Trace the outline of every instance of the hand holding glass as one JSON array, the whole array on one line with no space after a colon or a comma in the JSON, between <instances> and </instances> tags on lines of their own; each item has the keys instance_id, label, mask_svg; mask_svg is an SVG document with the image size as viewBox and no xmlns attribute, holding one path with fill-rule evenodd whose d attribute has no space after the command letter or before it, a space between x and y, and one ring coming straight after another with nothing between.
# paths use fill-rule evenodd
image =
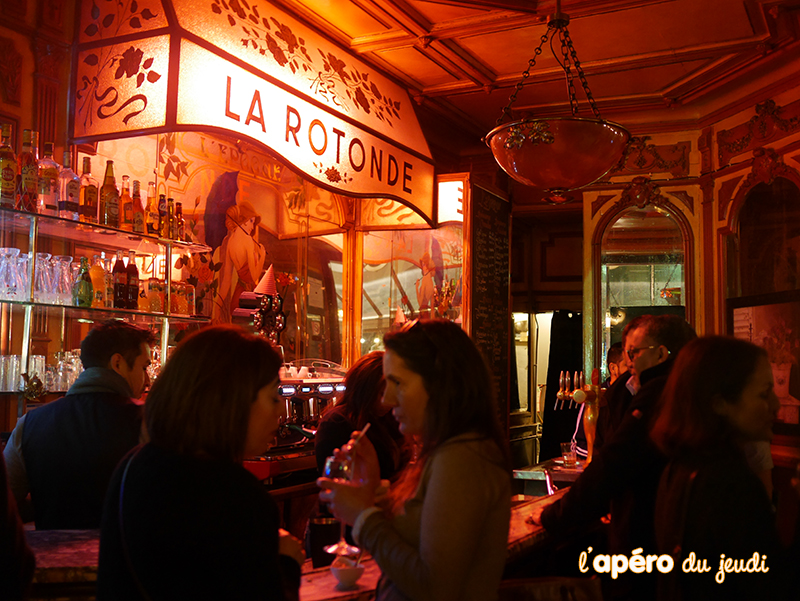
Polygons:
<instances>
[{"instance_id":1,"label":"hand holding glass","mask_svg":"<svg viewBox=\"0 0 800 601\"><path fill-rule=\"evenodd\" d=\"M345 457L330 456L326 460L324 471L324 476L334 480L349 480L352 472L352 464L351 460ZM348 544L345 538L345 524L344 520L340 520L340 539L336 544L325 547L325 552L337 555L355 555L359 553L360 549L354 546Z\"/></svg>"}]
</instances>

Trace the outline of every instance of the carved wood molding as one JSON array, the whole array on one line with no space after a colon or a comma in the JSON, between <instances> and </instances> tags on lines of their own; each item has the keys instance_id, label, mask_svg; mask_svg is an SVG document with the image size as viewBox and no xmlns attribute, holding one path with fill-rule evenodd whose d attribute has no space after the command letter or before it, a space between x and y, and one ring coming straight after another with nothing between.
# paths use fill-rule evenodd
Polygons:
<instances>
[{"instance_id":1,"label":"carved wood molding","mask_svg":"<svg viewBox=\"0 0 800 601\"><path fill-rule=\"evenodd\" d=\"M38 15L39 21L39 25L47 28L57 33L63 33L64 23L65 0L39 0Z\"/></svg>"},{"instance_id":2,"label":"carved wood molding","mask_svg":"<svg viewBox=\"0 0 800 601\"><path fill-rule=\"evenodd\" d=\"M668 194L679 201L688 208L691 213L694 214L694 198L688 192L684 191L669 191Z\"/></svg>"},{"instance_id":3,"label":"carved wood molding","mask_svg":"<svg viewBox=\"0 0 800 601\"><path fill-rule=\"evenodd\" d=\"M2 10L4 14L3 16L7 18L21 19L24 20L27 14L28 0L11 0L7 2L3 2Z\"/></svg>"},{"instance_id":4,"label":"carved wood molding","mask_svg":"<svg viewBox=\"0 0 800 601\"><path fill-rule=\"evenodd\" d=\"M739 176L725 182L720 186L718 209L718 220L724 220L727 210L728 205L730 204L733 198L733 193L737 186L744 176Z\"/></svg>"},{"instance_id":5,"label":"carved wood molding","mask_svg":"<svg viewBox=\"0 0 800 601\"><path fill-rule=\"evenodd\" d=\"M657 184L653 182L648 178L641 176L637 176L631 182L627 184L623 190L620 201L616 203L614 208L625 206L636 206L641 209L648 204L657 204L668 200L661 193L660 189Z\"/></svg>"},{"instance_id":6,"label":"carved wood molding","mask_svg":"<svg viewBox=\"0 0 800 601\"><path fill-rule=\"evenodd\" d=\"M778 178L788 179L800 188L800 172L786 165L783 161L783 157L772 148L757 148L753 153L753 159L750 173L745 178L737 190L734 184L739 182L742 178L737 178L733 184L728 187L723 187L720 193L720 207L719 216L720 220L724 219L727 212L730 231L737 231L738 214L745 201L747 195L751 189L760 184L771 185Z\"/></svg>"},{"instance_id":7,"label":"carved wood molding","mask_svg":"<svg viewBox=\"0 0 800 601\"><path fill-rule=\"evenodd\" d=\"M650 136L641 136L632 138L625 152L618 165L609 174L614 175L638 173L669 172L675 177L687 176L689 172L689 154L691 150L691 142L681 142L663 145L649 144Z\"/></svg>"},{"instance_id":8,"label":"carved wood molding","mask_svg":"<svg viewBox=\"0 0 800 601\"><path fill-rule=\"evenodd\" d=\"M60 44L55 43L51 40L41 37L37 37L34 41L36 65L37 75L60 81L61 72L63 63L67 56L67 48Z\"/></svg>"},{"instance_id":9,"label":"carved wood molding","mask_svg":"<svg viewBox=\"0 0 800 601\"><path fill-rule=\"evenodd\" d=\"M5 102L18 106L21 104L21 92L22 56L16 49L13 40L4 37L0 37L0 88Z\"/></svg>"},{"instance_id":10,"label":"carved wood molding","mask_svg":"<svg viewBox=\"0 0 800 601\"><path fill-rule=\"evenodd\" d=\"M756 114L746 123L727 130L720 130L717 135L718 154L720 167L727 165L732 157L749 151L786 136L800 129L800 100L792 102L784 107L779 106L771 99L755 105Z\"/></svg>"},{"instance_id":11,"label":"carved wood molding","mask_svg":"<svg viewBox=\"0 0 800 601\"><path fill-rule=\"evenodd\" d=\"M540 272L539 283L583 282L582 270L583 266L581 261L583 237L582 231L549 232L540 243ZM579 249L572 264L565 260L565 253L559 251L565 243ZM548 273L548 264L552 265L557 264L562 271L557 275ZM573 273L569 273L569 267L573 267Z\"/></svg>"},{"instance_id":12,"label":"carved wood molding","mask_svg":"<svg viewBox=\"0 0 800 601\"><path fill-rule=\"evenodd\" d=\"M713 170L712 153L713 131L712 127L708 127L703 129L697 141L698 149L701 155L700 170L701 174L705 174L709 173Z\"/></svg>"},{"instance_id":13,"label":"carved wood molding","mask_svg":"<svg viewBox=\"0 0 800 601\"><path fill-rule=\"evenodd\" d=\"M592 219L605 203L615 197L612 195L604 195L600 194L596 200L592 202L591 209L591 213Z\"/></svg>"}]
</instances>

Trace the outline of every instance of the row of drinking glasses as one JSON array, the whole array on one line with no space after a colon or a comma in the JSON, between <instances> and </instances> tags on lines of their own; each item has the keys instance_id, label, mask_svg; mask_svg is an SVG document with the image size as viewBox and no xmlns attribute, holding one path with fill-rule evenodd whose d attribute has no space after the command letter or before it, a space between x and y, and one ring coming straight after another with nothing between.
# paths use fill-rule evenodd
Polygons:
<instances>
[{"instance_id":1,"label":"row of drinking glasses","mask_svg":"<svg viewBox=\"0 0 800 601\"><path fill-rule=\"evenodd\" d=\"M29 268L29 254L24 254L20 255L20 249L16 248L5 248L0 248L0 300L27 300L30 289L28 278Z\"/></svg>"},{"instance_id":2,"label":"row of drinking glasses","mask_svg":"<svg viewBox=\"0 0 800 601\"><path fill-rule=\"evenodd\" d=\"M80 349L72 351L60 352L55 353L56 364L46 366L45 375L43 382L47 391L60 392L67 391L72 385L83 370L83 368L80 358Z\"/></svg>"},{"instance_id":3,"label":"row of drinking glasses","mask_svg":"<svg viewBox=\"0 0 800 601\"><path fill-rule=\"evenodd\" d=\"M42 303L62 305L71 305L73 301L73 286L77 278L80 263L73 263L73 257L66 255L52 255L48 253L36 253L34 284L34 300ZM29 264L29 253L20 254L19 248L0 248L0 300L15 300L24 301L30 299Z\"/></svg>"},{"instance_id":4,"label":"row of drinking glasses","mask_svg":"<svg viewBox=\"0 0 800 601\"><path fill-rule=\"evenodd\" d=\"M38 376L42 382L46 391L61 392L69 389L83 370L80 358L80 350L55 353L56 364L45 365L45 355L35 355L30 357L30 368L28 372L30 377ZM0 392L19 392L25 387L21 374L26 372L22 367L20 355L1 355L0 360Z\"/></svg>"}]
</instances>

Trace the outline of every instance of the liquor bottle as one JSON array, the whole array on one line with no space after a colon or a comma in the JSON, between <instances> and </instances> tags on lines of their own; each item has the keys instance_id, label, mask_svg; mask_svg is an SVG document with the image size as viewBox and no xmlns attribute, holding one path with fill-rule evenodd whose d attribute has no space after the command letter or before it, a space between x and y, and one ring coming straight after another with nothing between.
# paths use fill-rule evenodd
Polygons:
<instances>
[{"instance_id":1,"label":"liquor bottle","mask_svg":"<svg viewBox=\"0 0 800 601\"><path fill-rule=\"evenodd\" d=\"M162 222L161 237L168 239L175 239L175 207L173 198L167 198L167 207L166 216Z\"/></svg>"},{"instance_id":2,"label":"liquor bottle","mask_svg":"<svg viewBox=\"0 0 800 601\"><path fill-rule=\"evenodd\" d=\"M113 168L113 160L107 160L104 183L100 191L100 204L99 221L102 225L106 225L112 227L119 227L119 193L116 185Z\"/></svg>"},{"instance_id":3,"label":"liquor bottle","mask_svg":"<svg viewBox=\"0 0 800 601\"><path fill-rule=\"evenodd\" d=\"M114 304L114 296L113 263L112 265L113 259L105 257L105 252L101 252L101 262L103 263L105 287L105 308L113 308Z\"/></svg>"},{"instance_id":4,"label":"liquor bottle","mask_svg":"<svg viewBox=\"0 0 800 601\"><path fill-rule=\"evenodd\" d=\"M80 195L80 205L79 209L80 217L80 221L88 223L97 223L98 219L98 183L91 173L91 157L85 156L83 159Z\"/></svg>"},{"instance_id":5,"label":"liquor bottle","mask_svg":"<svg viewBox=\"0 0 800 601\"><path fill-rule=\"evenodd\" d=\"M113 307L123 309L127 308L128 289L127 285L128 279L127 269L124 263L123 255L123 251L118 249L113 269Z\"/></svg>"},{"instance_id":6,"label":"liquor bottle","mask_svg":"<svg viewBox=\"0 0 800 601\"><path fill-rule=\"evenodd\" d=\"M38 198L38 133L25 128L23 132L23 143L22 152L18 155L17 202L16 207L20 210L31 212L37 212Z\"/></svg>"},{"instance_id":7,"label":"liquor bottle","mask_svg":"<svg viewBox=\"0 0 800 601\"><path fill-rule=\"evenodd\" d=\"M64 162L58 178L59 186L59 217L76 221L79 220L80 179L71 168L71 153L67 149L64 153Z\"/></svg>"},{"instance_id":8,"label":"liquor bottle","mask_svg":"<svg viewBox=\"0 0 800 601\"><path fill-rule=\"evenodd\" d=\"M157 236L159 232L158 224L159 220L158 213L158 202L156 198L156 191L155 182L148 182L146 214L146 220L147 234Z\"/></svg>"},{"instance_id":9,"label":"liquor bottle","mask_svg":"<svg viewBox=\"0 0 800 601\"><path fill-rule=\"evenodd\" d=\"M94 254L92 264L89 270L89 274L92 282L93 292L92 307L97 308L104 308L106 305L106 274L100 256Z\"/></svg>"},{"instance_id":10,"label":"liquor bottle","mask_svg":"<svg viewBox=\"0 0 800 601\"><path fill-rule=\"evenodd\" d=\"M142 205L140 190L140 180L133 180L133 191L132 195L133 211L133 231L139 233L145 233L145 223L144 208Z\"/></svg>"},{"instance_id":11,"label":"liquor bottle","mask_svg":"<svg viewBox=\"0 0 800 601\"><path fill-rule=\"evenodd\" d=\"M128 254L127 275L128 279L127 284L127 308L135 310L138 309L139 285L139 272L135 262L135 250L130 250Z\"/></svg>"},{"instance_id":12,"label":"liquor bottle","mask_svg":"<svg viewBox=\"0 0 800 601\"><path fill-rule=\"evenodd\" d=\"M167 219L167 203L166 196L163 194L159 195L158 210L159 219L158 220L158 230L157 235L162 236Z\"/></svg>"},{"instance_id":13,"label":"liquor bottle","mask_svg":"<svg viewBox=\"0 0 800 601\"><path fill-rule=\"evenodd\" d=\"M175 206L175 237L177 240L184 241L185 239L185 220L183 216L182 207L182 203L178 202Z\"/></svg>"},{"instance_id":14,"label":"liquor bottle","mask_svg":"<svg viewBox=\"0 0 800 601\"><path fill-rule=\"evenodd\" d=\"M80 266L77 278L73 286L72 295L73 304L80 307L91 307L93 302L93 286L89 271L88 261L86 257L81 257Z\"/></svg>"},{"instance_id":15,"label":"liquor bottle","mask_svg":"<svg viewBox=\"0 0 800 601\"><path fill-rule=\"evenodd\" d=\"M53 142L45 142L43 157L39 162L38 169L38 182L39 186L38 199L38 213L57 217L59 192L58 182L60 167L53 158Z\"/></svg>"},{"instance_id":16,"label":"liquor bottle","mask_svg":"<svg viewBox=\"0 0 800 601\"><path fill-rule=\"evenodd\" d=\"M8 208L14 208L16 201L16 190L17 158L11 145L11 124L5 122L2 126L2 140L0 143L0 206Z\"/></svg>"},{"instance_id":17,"label":"liquor bottle","mask_svg":"<svg viewBox=\"0 0 800 601\"><path fill-rule=\"evenodd\" d=\"M130 191L129 175L122 175L122 189L119 200L120 211L121 211L120 229L127 231L133 231L133 203Z\"/></svg>"}]
</instances>

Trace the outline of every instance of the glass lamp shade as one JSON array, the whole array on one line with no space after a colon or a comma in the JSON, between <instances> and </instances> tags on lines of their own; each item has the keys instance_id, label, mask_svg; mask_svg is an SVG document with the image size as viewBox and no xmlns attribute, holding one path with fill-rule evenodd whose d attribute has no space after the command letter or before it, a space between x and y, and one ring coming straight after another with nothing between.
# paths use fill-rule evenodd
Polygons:
<instances>
[{"instance_id":1,"label":"glass lamp shade","mask_svg":"<svg viewBox=\"0 0 800 601\"><path fill-rule=\"evenodd\" d=\"M624 153L630 138L629 132L618 124L596 119L572 118L551 118L541 119L529 118L497 126L484 137L500 167L516 180L526 185L558 195L566 191L584 187L600 179L616 165Z\"/></svg>"}]
</instances>

